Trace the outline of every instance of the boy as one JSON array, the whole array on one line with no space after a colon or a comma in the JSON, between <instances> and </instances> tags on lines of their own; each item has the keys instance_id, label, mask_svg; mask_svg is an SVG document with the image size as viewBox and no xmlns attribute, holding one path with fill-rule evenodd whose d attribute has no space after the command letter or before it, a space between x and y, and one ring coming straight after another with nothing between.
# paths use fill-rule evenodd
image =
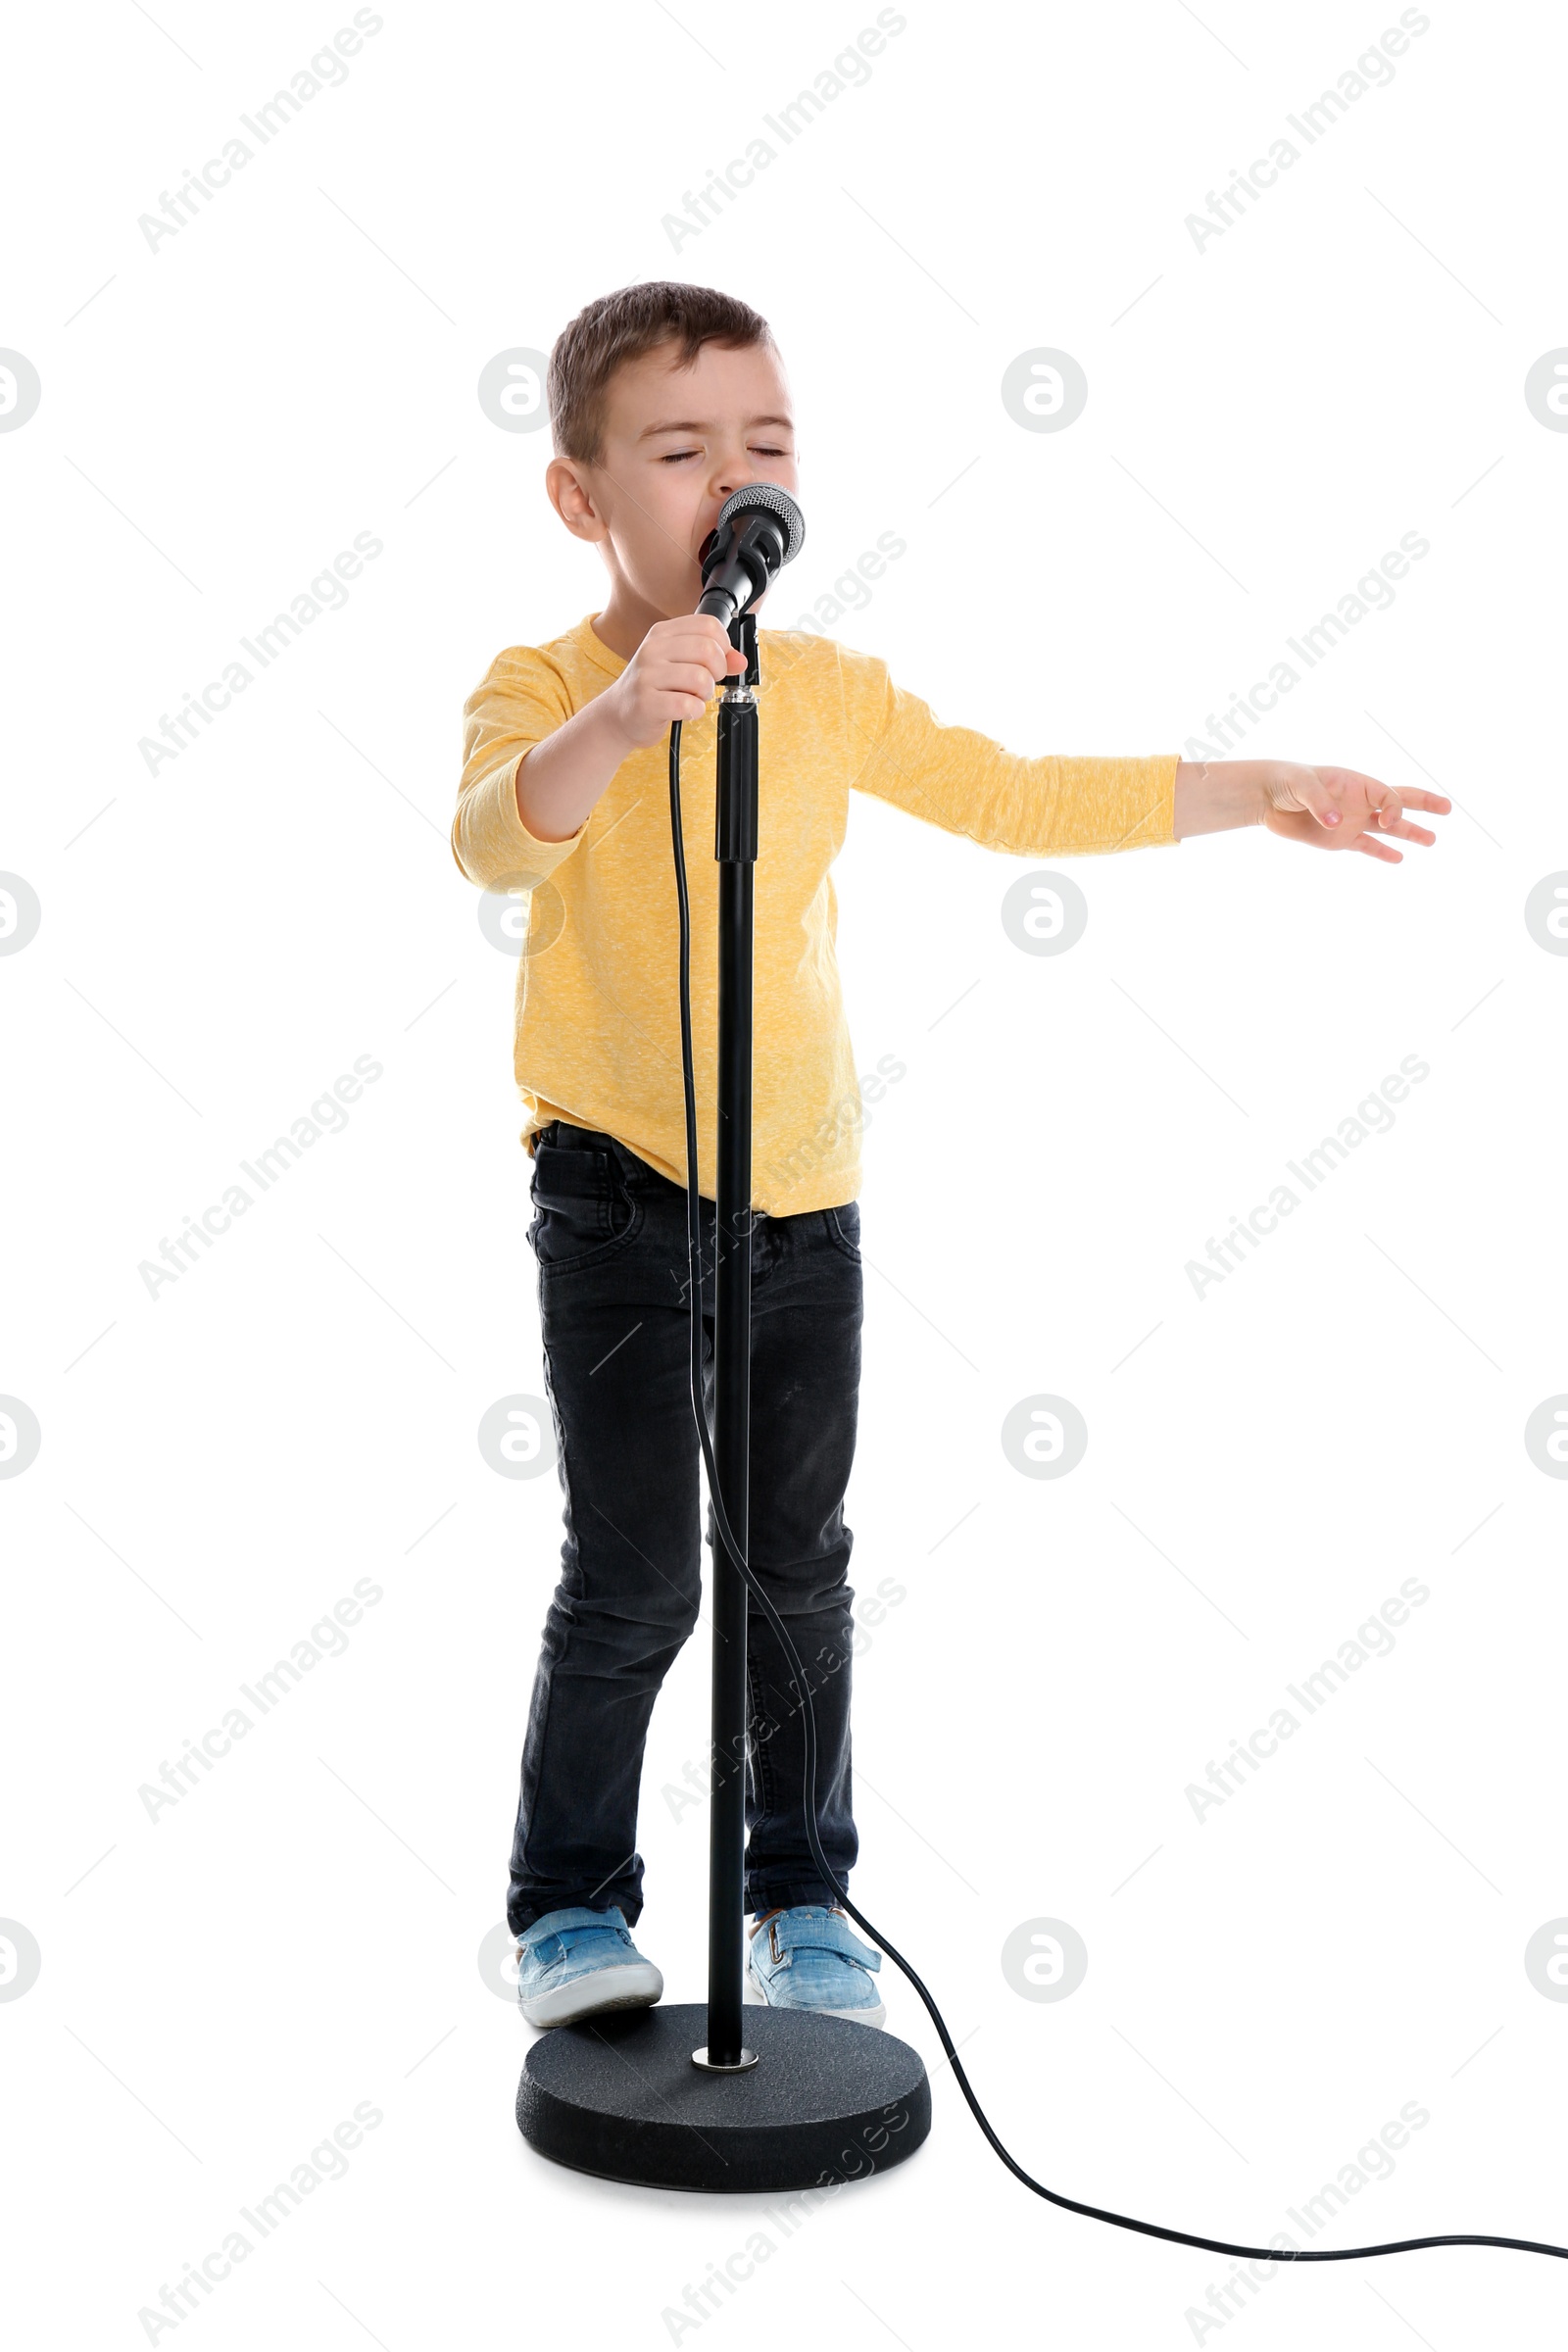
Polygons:
<instances>
[{"instance_id":1,"label":"boy","mask_svg":"<svg viewBox=\"0 0 1568 2352\"><path fill-rule=\"evenodd\" d=\"M607 606L546 646L503 652L469 700L452 849L469 881L529 892L529 929L516 982L514 1070L526 1110L544 1358L564 1496L563 1573L548 1612L525 1736L508 1904L524 2018L542 2028L659 1999L663 1979L630 1939L643 1902L635 1831L643 1745L656 1691L699 1614L699 1443L690 1417L685 1151L665 740L681 719L708 1337L711 1341L716 1084L716 870L711 854L715 682L744 666L716 619L697 616L701 547L728 494L754 479L799 489L790 393L768 325L744 303L697 286L645 282L591 303L554 343L547 384L555 450L545 486L567 530L598 549L611 578ZM1401 804L1445 815L1448 801L1345 770L1261 761L1021 757L934 716L874 660L808 633L759 631L763 748L757 881L750 1554L809 1671L817 1727L820 1842L843 1882L857 1858L850 1751L851 1534L841 1508L855 1446L860 1333L858 1091L835 964L836 901L829 868L844 839L850 786L1015 857L1117 851L1255 822L1289 838L1398 861L1388 836L1432 845ZM754 1609L748 1641L747 1998L881 2024L877 1953L856 1936L810 1859L804 1829L802 1713L774 1634Z\"/></svg>"}]
</instances>

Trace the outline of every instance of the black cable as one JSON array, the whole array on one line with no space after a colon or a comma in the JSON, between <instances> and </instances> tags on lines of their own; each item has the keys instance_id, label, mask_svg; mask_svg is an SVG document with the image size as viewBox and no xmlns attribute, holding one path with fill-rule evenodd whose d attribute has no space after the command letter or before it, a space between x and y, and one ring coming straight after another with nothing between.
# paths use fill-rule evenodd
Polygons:
<instances>
[{"instance_id":1,"label":"black cable","mask_svg":"<svg viewBox=\"0 0 1568 2352\"><path fill-rule=\"evenodd\" d=\"M806 1826L813 1861L847 1913L894 1962L917 1993L933 2023L955 2076L976 2123L1002 2163L1031 2191L1058 2208L1152 2237L1243 2259L1287 2262L1332 2262L1404 2253L1449 2245L1487 2246L1568 2259L1568 2246L1488 2234L1445 2234L1344 2249L1289 2250L1232 2243L1129 2217L1065 2196L1041 2184L1012 2157L989 2122L968 2080L937 2003L912 1966L849 1898L822 1851L816 1818L816 1725L806 1673L785 1623L734 1538L725 1513L702 1392L702 1273L698 1148L690 994L690 918L680 804L680 721L674 721L669 737L669 788L672 843L679 916L679 989L686 1145L689 1280L691 1301L690 1399L707 1469L713 1521L723 1548L777 1636L795 1673L804 1708Z\"/></svg>"}]
</instances>

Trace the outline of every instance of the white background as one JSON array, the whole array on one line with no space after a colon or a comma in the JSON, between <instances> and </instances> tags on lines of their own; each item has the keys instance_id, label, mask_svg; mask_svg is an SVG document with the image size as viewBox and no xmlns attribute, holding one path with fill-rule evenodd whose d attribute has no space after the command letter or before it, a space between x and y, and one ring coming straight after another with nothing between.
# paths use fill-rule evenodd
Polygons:
<instances>
[{"instance_id":1,"label":"white background","mask_svg":"<svg viewBox=\"0 0 1568 2352\"><path fill-rule=\"evenodd\" d=\"M787 623L887 530L908 550L838 630L937 710L1023 751L1175 752L1409 531L1431 551L1251 739L1453 795L1439 846L1390 869L1247 833L1075 864L1089 929L1064 956L1021 955L1001 927L1002 894L1029 867L860 802L839 868L842 959L858 1064L906 1063L865 1134L866 1347L852 1581L906 1588L856 1667L860 1902L929 1976L996 2123L1025 2165L1070 2194L1215 2235L1264 2238L1410 2101L1431 2119L1316 2242L1457 2230L1568 2238L1560 2116L1568 2012L1526 1978L1526 1940L1568 1909L1560 1764L1565 1487L1526 1455L1526 1415L1564 1389L1563 960L1527 934L1525 895L1567 862L1558 708L1567 442L1526 409L1526 369L1562 343L1561 22L1544 9L1432 6L1429 30L1243 220L1199 252L1184 221L1398 19L1365 2L997 12L913 1L873 69L678 253L661 221L875 19L872 7L387 7L351 68L156 252L136 225L352 15L159 3L31 11L11 29L2 342L39 369L38 414L1 441L9 700L3 865L38 893L39 935L0 967L12 1076L4 1389L38 1416L41 1451L0 1494L6 1528L6 1915L38 1940L38 1982L0 2011L16 2340L141 2344L140 2313L366 2100L380 2127L161 2343L414 2347L493 2342L951 2342L1433 2346L1545 2340L1565 2292L1556 2265L1466 2250L1278 2275L1207 2335L1188 2317L1230 2265L1054 2213L1011 2182L979 2139L911 1991L885 1968L890 2019L932 2062L937 2122L919 2158L783 2233L749 2205L593 2184L533 2158L512 2120L526 2031L477 1961L502 1913L524 1707L561 1536L558 1484L497 1478L474 1442L485 1409L542 1381L510 1030L514 963L488 945L448 848L464 699L500 647L548 639L603 603L602 570L547 507L548 435L498 431L474 392L493 354L549 342L590 297L666 274L743 294L772 321L797 398L809 544L769 616ZM662 1793L703 1750L709 1661L696 1641L657 1707L644 1788L645 1947L679 1999L702 1997L706 1831ZM1252 1258L1200 1300L1183 1269L1408 1054L1431 1076ZM362 531L383 542L349 595L156 776L137 746ZM1411 1576L1431 1598L1252 1782L1199 1822L1184 1792ZM363 1054L384 1071L331 1134L156 1299L137 1269ZM382 1591L348 1641L156 1822L137 1793L366 1576ZM999 1443L1007 1409L1041 1392L1072 1398L1091 1436L1069 1478L1020 1478ZM1077 357L1091 396L1068 431L1028 433L1002 407L1003 369L1040 345ZM1066 2001L1020 1999L1000 1967L1006 1935L1037 1917L1073 1925L1090 1969ZM773 2255L684 2333L663 2314L762 2228Z\"/></svg>"}]
</instances>

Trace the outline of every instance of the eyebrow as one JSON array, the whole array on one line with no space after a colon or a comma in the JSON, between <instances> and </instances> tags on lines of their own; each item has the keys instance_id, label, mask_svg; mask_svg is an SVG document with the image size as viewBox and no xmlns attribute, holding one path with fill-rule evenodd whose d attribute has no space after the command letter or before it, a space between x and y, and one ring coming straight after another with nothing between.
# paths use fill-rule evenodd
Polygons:
<instances>
[{"instance_id":1,"label":"eyebrow","mask_svg":"<svg viewBox=\"0 0 1568 2352\"><path fill-rule=\"evenodd\" d=\"M658 422L645 427L637 437L639 441L664 434L680 432L704 432L712 429L712 420L676 420ZM756 416L746 420L745 427L748 431L762 426L774 426L793 431L793 421L788 416Z\"/></svg>"}]
</instances>

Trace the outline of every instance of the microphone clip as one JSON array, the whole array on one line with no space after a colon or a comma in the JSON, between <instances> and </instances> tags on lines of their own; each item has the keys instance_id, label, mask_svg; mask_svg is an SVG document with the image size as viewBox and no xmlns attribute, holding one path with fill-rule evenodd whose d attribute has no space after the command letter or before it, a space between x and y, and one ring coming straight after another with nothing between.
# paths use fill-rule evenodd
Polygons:
<instances>
[{"instance_id":1,"label":"microphone clip","mask_svg":"<svg viewBox=\"0 0 1568 2352\"><path fill-rule=\"evenodd\" d=\"M749 609L735 616L728 626L729 641L746 659L747 666L744 672L729 676L722 682L721 693L731 694L756 689L760 680L758 647L758 621L756 612Z\"/></svg>"}]
</instances>

